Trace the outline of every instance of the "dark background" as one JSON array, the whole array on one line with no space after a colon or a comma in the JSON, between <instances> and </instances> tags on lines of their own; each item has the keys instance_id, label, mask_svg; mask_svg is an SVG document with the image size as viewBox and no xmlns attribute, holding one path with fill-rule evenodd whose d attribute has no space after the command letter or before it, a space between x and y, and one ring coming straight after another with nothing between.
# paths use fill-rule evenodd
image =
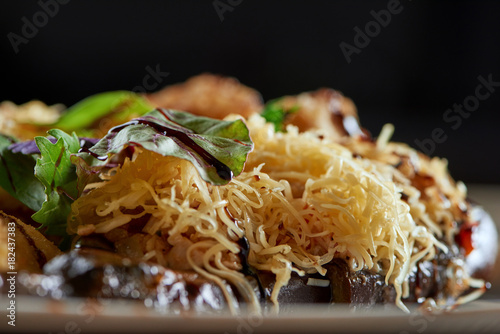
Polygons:
<instances>
[{"instance_id":1,"label":"dark background","mask_svg":"<svg viewBox=\"0 0 500 334\"><path fill-rule=\"evenodd\" d=\"M393 139L415 145L415 141L430 137L434 128L442 128L447 140L435 146L434 155L448 158L453 177L467 182L500 183L499 128L500 87L454 130L442 117L446 110L475 94L479 75L500 83L500 1L417 1L401 0L402 12L391 16L391 21L348 63L339 46L342 41L354 45L355 27L364 30L366 24L374 20L370 12L386 9L389 1L288 1L222 0L218 3L233 3L230 10L224 12L222 21L212 1L108 1L72 0L58 9L26 44L20 44L17 55L8 38L9 32L22 36L23 17L30 22L43 9L38 1L3 2L0 14L0 99L22 103L32 99L40 99L49 104L61 102L70 105L87 96L102 91L123 89L130 90L141 85L149 67L170 73L158 87L183 81L189 77L206 71L233 76L261 92L265 100L326 86L338 89L356 102L363 125L376 135L384 123L391 122L397 127ZM40 0L44 4L56 0Z\"/></svg>"}]
</instances>

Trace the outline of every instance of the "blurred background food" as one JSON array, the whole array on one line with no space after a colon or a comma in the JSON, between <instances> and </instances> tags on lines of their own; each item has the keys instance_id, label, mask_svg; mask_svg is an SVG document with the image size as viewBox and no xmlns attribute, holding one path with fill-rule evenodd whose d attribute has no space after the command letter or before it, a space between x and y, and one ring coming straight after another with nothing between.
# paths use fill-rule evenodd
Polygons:
<instances>
[{"instance_id":1,"label":"blurred background food","mask_svg":"<svg viewBox=\"0 0 500 334\"><path fill-rule=\"evenodd\" d=\"M500 159L495 148L500 144L497 128L500 87L490 87L495 91L479 103L467 118L455 113L447 115L454 120L444 121L443 116L447 110L475 95L480 76L500 83L500 3L491 1L399 1L316 1L267 1L217 0L200 3L196 1L100 1L35 0L3 3L0 15L0 48L2 83L0 100L11 100L18 104L37 98L51 105L59 103L70 105L93 93L120 89L151 92L203 72L217 73L236 77L243 83L260 91L265 100L326 87L338 89L355 102L363 125L376 135L384 123L391 122L396 126L394 139L415 144L416 139L433 154L449 158L452 175L467 182L500 183L500 174L497 170ZM439 143L430 144L434 129L444 130Z\"/></svg>"}]
</instances>

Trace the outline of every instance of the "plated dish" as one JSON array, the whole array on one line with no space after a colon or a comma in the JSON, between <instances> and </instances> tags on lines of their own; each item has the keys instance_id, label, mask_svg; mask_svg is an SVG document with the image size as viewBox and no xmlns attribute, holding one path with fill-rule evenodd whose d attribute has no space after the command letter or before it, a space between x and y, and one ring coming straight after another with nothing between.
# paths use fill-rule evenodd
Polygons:
<instances>
[{"instance_id":1,"label":"plated dish","mask_svg":"<svg viewBox=\"0 0 500 334\"><path fill-rule=\"evenodd\" d=\"M466 186L449 175L446 160L428 157L404 144L389 141L394 129L389 123L375 138L360 125L354 103L335 90L323 89L262 103L259 93L233 79L205 74L145 96L123 91L98 94L62 111L42 104L15 105L5 104L0 107L0 170L2 235L15 230L15 261L11 261L8 239L0 253L0 272L16 271L17 293L57 300L80 298L133 300L162 314L211 313L252 314L285 314L299 304L344 305L358 310L384 304L391 305L404 315L417 305L436 312L451 309L479 298L489 287L498 244L496 226L486 210L468 198ZM9 290L3 274L3 292Z\"/></svg>"}]
</instances>

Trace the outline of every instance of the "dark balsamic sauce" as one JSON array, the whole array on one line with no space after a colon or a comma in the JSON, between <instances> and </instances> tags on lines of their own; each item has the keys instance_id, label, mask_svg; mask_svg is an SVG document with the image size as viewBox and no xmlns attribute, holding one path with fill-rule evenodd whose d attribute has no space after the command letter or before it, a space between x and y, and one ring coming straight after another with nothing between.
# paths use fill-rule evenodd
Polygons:
<instances>
[{"instance_id":1,"label":"dark balsamic sauce","mask_svg":"<svg viewBox=\"0 0 500 334\"><path fill-rule=\"evenodd\" d=\"M98 139L90 138L82 138L84 137L80 138L80 148L78 152L79 153L84 152L89 154L95 158L99 160L104 161L107 159L107 156L100 156L90 150L90 148L94 146L99 141Z\"/></svg>"},{"instance_id":2,"label":"dark balsamic sauce","mask_svg":"<svg viewBox=\"0 0 500 334\"><path fill-rule=\"evenodd\" d=\"M83 149L89 149L96 144L99 140L100 139L92 138L81 137L79 138L80 148Z\"/></svg>"},{"instance_id":3,"label":"dark balsamic sauce","mask_svg":"<svg viewBox=\"0 0 500 334\"><path fill-rule=\"evenodd\" d=\"M242 265L242 273L248 276L252 276L253 272L250 267L248 263L248 257L250 249L250 246L248 240L244 235L242 238L238 239L237 243L240 248L239 256L241 265Z\"/></svg>"},{"instance_id":4,"label":"dark balsamic sauce","mask_svg":"<svg viewBox=\"0 0 500 334\"><path fill-rule=\"evenodd\" d=\"M79 151L79 153L84 152L89 154L95 158L101 161L104 161L109 157L105 156L101 156L97 154L92 151L87 147L81 147Z\"/></svg>"},{"instance_id":5,"label":"dark balsamic sauce","mask_svg":"<svg viewBox=\"0 0 500 334\"><path fill-rule=\"evenodd\" d=\"M241 272L246 276L252 277L256 280L259 289L261 302L263 303L266 301L266 297L263 285L259 277L253 267L249 265L248 261L248 257L250 250L250 246L247 238L244 236L238 239L237 243L240 248L239 257L242 268Z\"/></svg>"},{"instance_id":6,"label":"dark balsamic sauce","mask_svg":"<svg viewBox=\"0 0 500 334\"><path fill-rule=\"evenodd\" d=\"M194 151L204 160L206 161L216 169L218 176L227 181L231 180L233 176L231 169L200 146L185 132L150 121L146 119L136 119L113 128L109 130L109 133L115 133L119 132L129 125L133 125L142 124L151 127L159 133L165 136L172 137L177 139ZM87 152L91 154L93 152Z\"/></svg>"}]
</instances>

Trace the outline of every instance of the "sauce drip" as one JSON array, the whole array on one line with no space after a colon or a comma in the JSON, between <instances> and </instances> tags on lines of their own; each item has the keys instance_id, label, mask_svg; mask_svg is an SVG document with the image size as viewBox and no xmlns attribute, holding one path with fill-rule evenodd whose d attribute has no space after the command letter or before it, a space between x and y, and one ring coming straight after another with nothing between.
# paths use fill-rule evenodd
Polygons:
<instances>
[{"instance_id":1,"label":"sauce drip","mask_svg":"<svg viewBox=\"0 0 500 334\"><path fill-rule=\"evenodd\" d=\"M250 247L248 240L244 235L243 237L238 239L237 243L240 248L240 252L238 253L241 265L242 265L242 273L246 276L252 277L256 280L259 289L261 302L265 302L265 293L263 285L258 274L256 274L255 270L250 266L248 262L248 258Z\"/></svg>"},{"instance_id":2,"label":"sauce drip","mask_svg":"<svg viewBox=\"0 0 500 334\"><path fill-rule=\"evenodd\" d=\"M109 157L105 156L101 156L97 154L92 151L87 147L83 146L85 147L81 147L79 151L78 150L79 153L84 152L89 154L95 158L101 161L104 161Z\"/></svg>"},{"instance_id":3,"label":"sauce drip","mask_svg":"<svg viewBox=\"0 0 500 334\"><path fill-rule=\"evenodd\" d=\"M242 265L242 273L248 276L253 276L253 272L250 267L248 263L248 257L250 249L250 246L248 240L244 235L243 237L238 239L237 243L240 248L239 256L241 265Z\"/></svg>"}]
</instances>

